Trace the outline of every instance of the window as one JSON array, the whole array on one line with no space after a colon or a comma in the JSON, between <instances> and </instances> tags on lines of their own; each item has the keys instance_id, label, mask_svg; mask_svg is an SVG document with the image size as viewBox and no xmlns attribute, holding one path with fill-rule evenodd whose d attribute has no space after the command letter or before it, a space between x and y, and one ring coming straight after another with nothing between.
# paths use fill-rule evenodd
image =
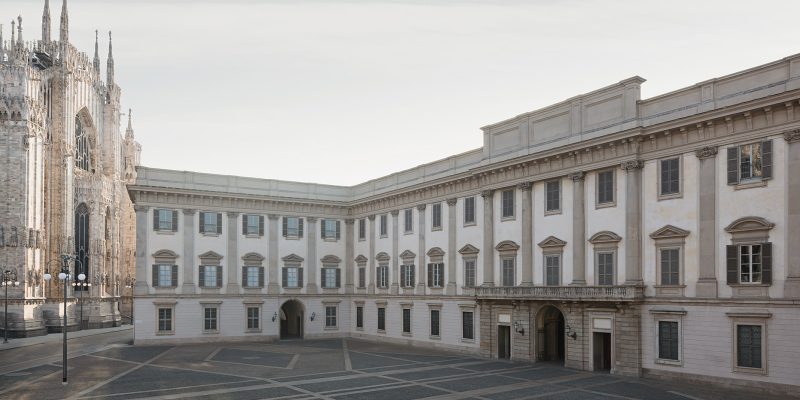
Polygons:
<instances>
[{"instance_id":1,"label":"window","mask_svg":"<svg viewBox=\"0 0 800 400\"><path fill-rule=\"evenodd\" d=\"M772 177L772 140L768 140L760 142L741 145L728 148L727 153L727 175L728 184L746 183L768 179Z\"/></svg>"},{"instance_id":2,"label":"window","mask_svg":"<svg viewBox=\"0 0 800 400\"><path fill-rule=\"evenodd\" d=\"M328 328L333 328L337 327L337 306L326 306L326 310L325 327Z\"/></svg>"},{"instance_id":3,"label":"window","mask_svg":"<svg viewBox=\"0 0 800 400\"><path fill-rule=\"evenodd\" d=\"M298 288L302 287L303 281L303 269L299 267L295 266L289 267L283 267L283 288Z\"/></svg>"},{"instance_id":4,"label":"window","mask_svg":"<svg viewBox=\"0 0 800 400\"><path fill-rule=\"evenodd\" d=\"M659 163L660 173L659 196L668 196L680 194L680 158L679 157L662 160Z\"/></svg>"},{"instance_id":5,"label":"window","mask_svg":"<svg viewBox=\"0 0 800 400\"><path fill-rule=\"evenodd\" d=\"M733 288L733 297L744 297L749 296L768 297L773 273L772 259L773 247L769 241L769 231L776 225L761 217L747 216L736 220L723 229L731 235L732 244L726 246L726 280Z\"/></svg>"},{"instance_id":6,"label":"window","mask_svg":"<svg viewBox=\"0 0 800 400\"><path fill-rule=\"evenodd\" d=\"M358 239L361 240L365 240L366 236L366 219L361 218L363 219L359 219L358 230Z\"/></svg>"},{"instance_id":7,"label":"window","mask_svg":"<svg viewBox=\"0 0 800 400\"><path fill-rule=\"evenodd\" d=\"M476 261L472 259L470 260L464 260L464 287L476 287Z\"/></svg>"},{"instance_id":8,"label":"window","mask_svg":"<svg viewBox=\"0 0 800 400\"><path fill-rule=\"evenodd\" d=\"M662 248L660 251L660 267L661 285L680 285L680 249L676 248Z\"/></svg>"},{"instance_id":9,"label":"window","mask_svg":"<svg viewBox=\"0 0 800 400\"><path fill-rule=\"evenodd\" d=\"M222 287L222 266L204 265L199 266L199 286L204 287Z\"/></svg>"},{"instance_id":10,"label":"window","mask_svg":"<svg viewBox=\"0 0 800 400\"><path fill-rule=\"evenodd\" d=\"M222 213L217 213L199 212L199 232L203 234L222 234Z\"/></svg>"},{"instance_id":11,"label":"window","mask_svg":"<svg viewBox=\"0 0 800 400\"><path fill-rule=\"evenodd\" d=\"M177 287L177 275L178 271L177 265L172 265L158 264L153 266L153 278L152 282L154 287Z\"/></svg>"},{"instance_id":12,"label":"window","mask_svg":"<svg viewBox=\"0 0 800 400\"><path fill-rule=\"evenodd\" d=\"M658 358L664 360L679 361L679 336L678 329L679 325L677 321L658 321Z\"/></svg>"},{"instance_id":13,"label":"window","mask_svg":"<svg viewBox=\"0 0 800 400\"><path fill-rule=\"evenodd\" d=\"M406 334L410 334L411 332L411 309L407 308L403 308L402 311L402 333Z\"/></svg>"},{"instance_id":14,"label":"window","mask_svg":"<svg viewBox=\"0 0 800 400\"><path fill-rule=\"evenodd\" d=\"M377 309L377 327L378 331L385 331L385 308L381 307L380 307L378 308Z\"/></svg>"},{"instance_id":15,"label":"window","mask_svg":"<svg viewBox=\"0 0 800 400\"><path fill-rule=\"evenodd\" d=\"M762 260L761 253L761 245L755 244L751 245L739 245L740 267L739 283L760 283L761 281Z\"/></svg>"},{"instance_id":16,"label":"window","mask_svg":"<svg viewBox=\"0 0 800 400\"><path fill-rule=\"evenodd\" d=\"M243 234L247 236L264 236L264 216L245 214L242 218L242 226Z\"/></svg>"},{"instance_id":17,"label":"window","mask_svg":"<svg viewBox=\"0 0 800 400\"><path fill-rule=\"evenodd\" d=\"M340 268L322 268L321 272L322 274L322 288L340 288Z\"/></svg>"},{"instance_id":18,"label":"window","mask_svg":"<svg viewBox=\"0 0 800 400\"><path fill-rule=\"evenodd\" d=\"M436 337L440 337L440 310L436 309L430 309L430 335Z\"/></svg>"},{"instance_id":19,"label":"window","mask_svg":"<svg viewBox=\"0 0 800 400\"><path fill-rule=\"evenodd\" d=\"M442 229L442 203L437 203L432 205L432 230Z\"/></svg>"},{"instance_id":20,"label":"window","mask_svg":"<svg viewBox=\"0 0 800 400\"><path fill-rule=\"evenodd\" d=\"M561 255L545 255L545 283L548 286L559 286L561 281L560 276L560 265Z\"/></svg>"},{"instance_id":21,"label":"window","mask_svg":"<svg viewBox=\"0 0 800 400\"><path fill-rule=\"evenodd\" d=\"M614 285L614 252L597 252L597 285Z\"/></svg>"},{"instance_id":22,"label":"window","mask_svg":"<svg viewBox=\"0 0 800 400\"><path fill-rule=\"evenodd\" d=\"M597 173L597 205L604 205L613 204L615 200L614 191L614 180L615 170L610 170L602 171Z\"/></svg>"},{"instance_id":23,"label":"window","mask_svg":"<svg viewBox=\"0 0 800 400\"><path fill-rule=\"evenodd\" d=\"M429 263L428 266L428 286L434 288L439 288L443 287L444 277L444 263Z\"/></svg>"},{"instance_id":24,"label":"window","mask_svg":"<svg viewBox=\"0 0 800 400\"><path fill-rule=\"evenodd\" d=\"M173 308L158 308L158 333L171 333L173 330Z\"/></svg>"},{"instance_id":25,"label":"window","mask_svg":"<svg viewBox=\"0 0 800 400\"><path fill-rule=\"evenodd\" d=\"M247 317L247 329L252 331L256 330L260 330L260 307L247 307L246 311Z\"/></svg>"},{"instance_id":26,"label":"window","mask_svg":"<svg viewBox=\"0 0 800 400\"><path fill-rule=\"evenodd\" d=\"M204 332L216 332L218 329L218 307L204 307Z\"/></svg>"},{"instance_id":27,"label":"window","mask_svg":"<svg viewBox=\"0 0 800 400\"><path fill-rule=\"evenodd\" d=\"M762 340L762 325L752 325L738 324L736 327L736 366L744 368L763 369Z\"/></svg>"},{"instance_id":28,"label":"window","mask_svg":"<svg viewBox=\"0 0 800 400\"><path fill-rule=\"evenodd\" d=\"M466 197L463 204L464 210L464 225L475 224L475 197Z\"/></svg>"},{"instance_id":29,"label":"window","mask_svg":"<svg viewBox=\"0 0 800 400\"><path fill-rule=\"evenodd\" d=\"M244 266L243 269L243 285L246 287L253 288L264 287L264 267L256 266Z\"/></svg>"},{"instance_id":30,"label":"window","mask_svg":"<svg viewBox=\"0 0 800 400\"><path fill-rule=\"evenodd\" d=\"M359 267L358 270L358 288L362 288L366 287L366 268L364 267Z\"/></svg>"},{"instance_id":31,"label":"window","mask_svg":"<svg viewBox=\"0 0 800 400\"><path fill-rule=\"evenodd\" d=\"M79 169L86 171L90 171L91 164L90 155L91 153L89 136L84 127L80 116L76 115L75 118L75 129L74 133L75 137L75 166Z\"/></svg>"},{"instance_id":32,"label":"window","mask_svg":"<svg viewBox=\"0 0 800 400\"><path fill-rule=\"evenodd\" d=\"M296 217L283 217L283 223L282 236L289 238L299 238L303 237L303 230L304 222L302 218Z\"/></svg>"},{"instance_id":33,"label":"window","mask_svg":"<svg viewBox=\"0 0 800 400\"><path fill-rule=\"evenodd\" d=\"M474 313L472 312L462 311L462 339L467 339L471 340L474 339Z\"/></svg>"},{"instance_id":34,"label":"window","mask_svg":"<svg viewBox=\"0 0 800 400\"><path fill-rule=\"evenodd\" d=\"M177 231L178 219L178 214L177 210L159 209L154 209L154 230L159 231L170 231L174 232Z\"/></svg>"},{"instance_id":35,"label":"window","mask_svg":"<svg viewBox=\"0 0 800 400\"><path fill-rule=\"evenodd\" d=\"M413 288L415 284L415 266L412 264L405 264L401 266L401 285L405 288Z\"/></svg>"},{"instance_id":36,"label":"window","mask_svg":"<svg viewBox=\"0 0 800 400\"><path fill-rule=\"evenodd\" d=\"M388 215L384 214L380 216L380 221L379 227L380 233L380 237L387 237L388 225Z\"/></svg>"},{"instance_id":37,"label":"window","mask_svg":"<svg viewBox=\"0 0 800 400\"><path fill-rule=\"evenodd\" d=\"M321 223L321 238L328 240L336 240L340 239L340 221L328 219L323 219Z\"/></svg>"},{"instance_id":38,"label":"window","mask_svg":"<svg viewBox=\"0 0 800 400\"><path fill-rule=\"evenodd\" d=\"M363 329L363 307L361 306L357 306L356 309L356 328Z\"/></svg>"},{"instance_id":39,"label":"window","mask_svg":"<svg viewBox=\"0 0 800 400\"><path fill-rule=\"evenodd\" d=\"M378 265L376 273L376 285L380 288L388 288L388 265Z\"/></svg>"},{"instance_id":40,"label":"window","mask_svg":"<svg viewBox=\"0 0 800 400\"><path fill-rule=\"evenodd\" d=\"M545 210L546 213L556 213L561 210L560 203L560 192L561 180L555 180L553 181L549 181L545 183L545 192L546 197Z\"/></svg>"},{"instance_id":41,"label":"window","mask_svg":"<svg viewBox=\"0 0 800 400\"><path fill-rule=\"evenodd\" d=\"M514 218L514 195L515 193L513 189L502 190L501 198L502 218Z\"/></svg>"},{"instance_id":42,"label":"window","mask_svg":"<svg viewBox=\"0 0 800 400\"><path fill-rule=\"evenodd\" d=\"M502 261L502 286L515 286L515 258L503 258Z\"/></svg>"},{"instance_id":43,"label":"window","mask_svg":"<svg viewBox=\"0 0 800 400\"><path fill-rule=\"evenodd\" d=\"M404 210L404 231L405 233L409 233L413 231L413 213L412 209L408 209Z\"/></svg>"}]
</instances>

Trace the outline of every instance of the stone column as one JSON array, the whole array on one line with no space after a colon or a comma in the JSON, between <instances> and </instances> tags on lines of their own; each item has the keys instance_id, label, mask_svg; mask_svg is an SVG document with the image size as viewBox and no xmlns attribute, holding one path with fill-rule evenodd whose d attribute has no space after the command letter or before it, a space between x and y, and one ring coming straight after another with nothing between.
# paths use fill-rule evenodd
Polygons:
<instances>
[{"instance_id":1,"label":"stone column","mask_svg":"<svg viewBox=\"0 0 800 400\"><path fill-rule=\"evenodd\" d=\"M533 235L532 204L532 182L524 182L517 185L522 194L521 215L522 221L521 250L522 258L521 262L522 276L521 286L533 286L533 256L532 239Z\"/></svg>"},{"instance_id":2,"label":"stone column","mask_svg":"<svg viewBox=\"0 0 800 400\"><path fill-rule=\"evenodd\" d=\"M419 264L416 272L417 284L417 294L425 294L425 289L427 273L426 256L426 246L425 237L426 231L425 216L426 204L417 204L418 216L418 256Z\"/></svg>"},{"instance_id":3,"label":"stone column","mask_svg":"<svg viewBox=\"0 0 800 400\"><path fill-rule=\"evenodd\" d=\"M136 266L135 270L136 276L135 295L146 295L148 291L148 286L147 281L149 269L148 260L147 256L148 252L147 240L149 231L153 229L151 220L148 216L149 206L134 205L136 220Z\"/></svg>"},{"instance_id":4,"label":"stone column","mask_svg":"<svg viewBox=\"0 0 800 400\"><path fill-rule=\"evenodd\" d=\"M279 260L278 241L280 236L279 233L279 216L269 213L268 218L268 284L267 288L269 294L277 294L280 292L279 273Z\"/></svg>"},{"instance_id":5,"label":"stone column","mask_svg":"<svg viewBox=\"0 0 800 400\"><path fill-rule=\"evenodd\" d=\"M345 293L350 294L354 293L354 219L345 219L345 227L346 225L345 234L345 260L344 264L345 270Z\"/></svg>"},{"instance_id":6,"label":"stone column","mask_svg":"<svg viewBox=\"0 0 800 400\"><path fill-rule=\"evenodd\" d=\"M456 261L457 229L456 225L457 207L457 198L447 198L448 212L448 226L447 230L448 240L448 248L447 253L448 261L446 295L456 295L457 291Z\"/></svg>"},{"instance_id":7,"label":"stone column","mask_svg":"<svg viewBox=\"0 0 800 400\"><path fill-rule=\"evenodd\" d=\"M699 194L698 219L699 223L699 274L696 286L696 297L716 298L718 285L716 275L716 253L717 249L716 230L716 156L718 151L717 147L704 147L697 150L695 154L699 160L698 182Z\"/></svg>"},{"instance_id":8,"label":"stone column","mask_svg":"<svg viewBox=\"0 0 800 400\"><path fill-rule=\"evenodd\" d=\"M227 281L226 294L236 294L240 292L240 287L238 283L239 278L238 265L238 227L240 226L238 222L238 212L227 212Z\"/></svg>"},{"instance_id":9,"label":"stone column","mask_svg":"<svg viewBox=\"0 0 800 400\"><path fill-rule=\"evenodd\" d=\"M306 294L314 294L318 293L317 280L317 258L316 239L320 232L317 228L317 223L318 219L315 217L307 217L306 219L308 223L307 238L306 276Z\"/></svg>"},{"instance_id":10,"label":"stone column","mask_svg":"<svg viewBox=\"0 0 800 400\"><path fill-rule=\"evenodd\" d=\"M195 228L195 220L196 210L192 209L183 209L184 220L183 229L183 251L182 255L183 267L183 275L182 294L194 294L196 290L194 279L195 250L194 245L194 241L196 233Z\"/></svg>"},{"instance_id":11,"label":"stone column","mask_svg":"<svg viewBox=\"0 0 800 400\"><path fill-rule=\"evenodd\" d=\"M586 286L586 239L585 216L585 172L574 172L568 176L573 182L573 238L572 242L573 260L573 278L571 285Z\"/></svg>"},{"instance_id":12,"label":"stone column","mask_svg":"<svg viewBox=\"0 0 800 400\"><path fill-rule=\"evenodd\" d=\"M484 213L483 234L483 247L482 251L483 257L483 286L494 286L494 228L493 209L494 205L493 200L494 194L494 190L485 190L480 193L484 200L483 215Z\"/></svg>"},{"instance_id":13,"label":"stone column","mask_svg":"<svg viewBox=\"0 0 800 400\"><path fill-rule=\"evenodd\" d=\"M398 218L399 210L391 210L392 224L392 238L391 261L389 275L389 285L391 294L399 294L399 271L398 262L399 230Z\"/></svg>"},{"instance_id":14,"label":"stone column","mask_svg":"<svg viewBox=\"0 0 800 400\"><path fill-rule=\"evenodd\" d=\"M784 298L800 298L800 172L800 129L784 132L784 138L788 144L786 153L787 161L787 230L786 234L787 240L787 269L788 274L784 288Z\"/></svg>"},{"instance_id":15,"label":"stone column","mask_svg":"<svg viewBox=\"0 0 800 400\"><path fill-rule=\"evenodd\" d=\"M368 215L369 225L369 230L368 234L369 246L369 253L368 257L369 263L367 269L366 275L367 285L367 290L368 294L375 294L375 285L374 278L373 274L375 274L375 255L376 257L375 248L375 215Z\"/></svg>"},{"instance_id":16,"label":"stone column","mask_svg":"<svg viewBox=\"0 0 800 400\"><path fill-rule=\"evenodd\" d=\"M626 173L626 202L625 219L626 223L625 268L625 285L643 285L642 272L642 197L641 193L642 185L642 169L644 164L642 160L630 160L622 162L621 167Z\"/></svg>"}]
</instances>

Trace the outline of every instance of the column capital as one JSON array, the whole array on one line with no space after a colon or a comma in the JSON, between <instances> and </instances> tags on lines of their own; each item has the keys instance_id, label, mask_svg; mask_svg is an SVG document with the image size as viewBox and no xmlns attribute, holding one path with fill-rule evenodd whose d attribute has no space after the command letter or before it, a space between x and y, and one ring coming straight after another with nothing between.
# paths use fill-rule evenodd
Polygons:
<instances>
[{"instance_id":1,"label":"column capital","mask_svg":"<svg viewBox=\"0 0 800 400\"><path fill-rule=\"evenodd\" d=\"M194 215L196 211L195 209L183 209L182 211L184 215Z\"/></svg>"},{"instance_id":2,"label":"column capital","mask_svg":"<svg viewBox=\"0 0 800 400\"><path fill-rule=\"evenodd\" d=\"M568 176L569 178L574 181L583 181L585 178L585 173L582 171L579 171L568 174Z\"/></svg>"},{"instance_id":3,"label":"column capital","mask_svg":"<svg viewBox=\"0 0 800 400\"><path fill-rule=\"evenodd\" d=\"M716 156L718 152L718 148L714 146L705 146L700 148L695 151L695 154L697 158L702 160L703 159L712 158L716 157Z\"/></svg>"},{"instance_id":4,"label":"column capital","mask_svg":"<svg viewBox=\"0 0 800 400\"><path fill-rule=\"evenodd\" d=\"M800 142L800 129L796 129L792 130L784 131L783 135L786 142L791 143Z\"/></svg>"},{"instance_id":5,"label":"column capital","mask_svg":"<svg viewBox=\"0 0 800 400\"><path fill-rule=\"evenodd\" d=\"M269 220L276 220L280 217L278 215L274 214L268 214L267 216Z\"/></svg>"},{"instance_id":6,"label":"column capital","mask_svg":"<svg viewBox=\"0 0 800 400\"><path fill-rule=\"evenodd\" d=\"M457 198L448 198L446 201L448 205L448 206L452 207L456 205L457 203Z\"/></svg>"},{"instance_id":7,"label":"column capital","mask_svg":"<svg viewBox=\"0 0 800 400\"><path fill-rule=\"evenodd\" d=\"M394 217L397 217L399 213L399 210L393 210L391 212L390 210L390 214Z\"/></svg>"},{"instance_id":8,"label":"column capital","mask_svg":"<svg viewBox=\"0 0 800 400\"><path fill-rule=\"evenodd\" d=\"M532 182L522 182L518 184L517 183L517 188L524 191L530 191L532 188Z\"/></svg>"},{"instance_id":9,"label":"column capital","mask_svg":"<svg viewBox=\"0 0 800 400\"><path fill-rule=\"evenodd\" d=\"M376 216L373 214L366 217L371 221L374 221Z\"/></svg>"},{"instance_id":10,"label":"column capital","mask_svg":"<svg viewBox=\"0 0 800 400\"><path fill-rule=\"evenodd\" d=\"M483 198L490 198L493 196L494 190L492 189L486 189L488 190L484 190L480 193Z\"/></svg>"},{"instance_id":11,"label":"column capital","mask_svg":"<svg viewBox=\"0 0 800 400\"><path fill-rule=\"evenodd\" d=\"M427 204L418 204L416 207L419 212L420 210L420 212L425 210L427 206Z\"/></svg>"},{"instance_id":12,"label":"column capital","mask_svg":"<svg viewBox=\"0 0 800 400\"><path fill-rule=\"evenodd\" d=\"M632 160L628 160L621 162L620 167L627 172L630 172L643 168L644 164L643 160L639 159L636 159Z\"/></svg>"},{"instance_id":13,"label":"column capital","mask_svg":"<svg viewBox=\"0 0 800 400\"><path fill-rule=\"evenodd\" d=\"M230 218L235 218L241 213L233 211L229 211L225 214Z\"/></svg>"},{"instance_id":14,"label":"column capital","mask_svg":"<svg viewBox=\"0 0 800 400\"><path fill-rule=\"evenodd\" d=\"M353 225L355 220L351 218L347 218L349 219L345 219L345 224L348 225Z\"/></svg>"},{"instance_id":15,"label":"column capital","mask_svg":"<svg viewBox=\"0 0 800 400\"><path fill-rule=\"evenodd\" d=\"M318 218L316 217L306 217L306 219L309 223L313 223L317 222Z\"/></svg>"},{"instance_id":16,"label":"column capital","mask_svg":"<svg viewBox=\"0 0 800 400\"><path fill-rule=\"evenodd\" d=\"M146 212L148 211L150 207L148 206L141 205L135 204L134 206L134 210L137 212Z\"/></svg>"}]
</instances>

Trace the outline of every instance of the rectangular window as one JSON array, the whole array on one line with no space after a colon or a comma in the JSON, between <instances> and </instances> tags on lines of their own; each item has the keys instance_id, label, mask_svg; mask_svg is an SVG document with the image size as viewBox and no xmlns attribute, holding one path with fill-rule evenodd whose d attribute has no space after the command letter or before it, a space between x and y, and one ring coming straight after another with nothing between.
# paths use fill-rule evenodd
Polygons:
<instances>
[{"instance_id":1,"label":"rectangular window","mask_svg":"<svg viewBox=\"0 0 800 400\"><path fill-rule=\"evenodd\" d=\"M545 183L546 199L545 212L555 212L560 211L560 192L561 180L555 180L553 181L549 181Z\"/></svg>"},{"instance_id":2,"label":"rectangular window","mask_svg":"<svg viewBox=\"0 0 800 400\"><path fill-rule=\"evenodd\" d=\"M284 237L292 237L294 238L302 236L301 231L301 219L298 217L284 217Z\"/></svg>"},{"instance_id":3,"label":"rectangular window","mask_svg":"<svg viewBox=\"0 0 800 400\"><path fill-rule=\"evenodd\" d=\"M610 170L602 171L597 173L597 203L598 205L614 203L614 180L615 170Z\"/></svg>"},{"instance_id":4,"label":"rectangular window","mask_svg":"<svg viewBox=\"0 0 800 400\"><path fill-rule=\"evenodd\" d=\"M339 239L339 221L328 219L323 219L321 227L322 229L322 239Z\"/></svg>"},{"instance_id":5,"label":"rectangular window","mask_svg":"<svg viewBox=\"0 0 800 400\"><path fill-rule=\"evenodd\" d=\"M359 288L363 288L366 287L366 268L364 267L359 267L358 270L358 282Z\"/></svg>"},{"instance_id":6,"label":"rectangular window","mask_svg":"<svg viewBox=\"0 0 800 400\"><path fill-rule=\"evenodd\" d=\"M158 231L177 231L177 211L173 210L163 209L154 209L155 217L155 229Z\"/></svg>"},{"instance_id":7,"label":"rectangular window","mask_svg":"<svg viewBox=\"0 0 800 400\"><path fill-rule=\"evenodd\" d=\"M200 266L202 275L201 278L200 286L205 287L219 287L221 276L218 275L219 270L219 266Z\"/></svg>"},{"instance_id":8,"label":"rectangular window","mask_svg":"<svg viewBox=\"0 0 800 400\"><path fill-rule=\"evenodd\" d=\"M737 367L762 369L762 326L758 325L736 325L736 344L737 348L736 363Z\"/></svg>"},{"instance_id":9,"label":"rectangular window","mask_svg":"<svg viewBox=\"0 0 800 400\"><path fill-rule=\"evenodd\" d=\"M740 283L761 283L762 267L762 246L757 244L751 245L739 245L740 269Z\"/></svg>"},{"instance_id":10,"label":"rectangular window","mask_svg":"<svg viewBox=\"0 0 800 400\"><path fill-rule=\"evenodd\" d=\"M247 330L258 330L260 326L260 307L247 307Z\"/></svg>"},{"instance_id":11,"label":"rectangular window","mask_svg":"<svg viewBox=\"0 0 800 400\"><path fill-rule=\"evenodd\" d=\"M511 258L502 259L502 282L503 286L515 286L515 259Z\"/></svg>"},{"instance_id":12,"label":"rectangular window","mask_svg":"<svg viewBox=\"0 0 800 400\"><path fill-rule=\"evenodd\" d=\"M668 195L680 194L680 158L674 158L666 159L660 161L660 190L659 194L663 196Z\"/></svg>"},{"instance_id":13,"label":"rectangular window","mask_svg":"<svg viewBox=\"0 0 800 400\"><path fill-rule=\"evenodd\" d=\"M750 144L739 146L739 162L740 180L747 180L760 179L762 176L762 154L761 143L754 143Z\"/></svg>"},{"instance_id":14,"label":"rectangular window","mask_svg":"<svg viewBox=\"0 0 800 400\"><path fill-rule=\"evenodd\" d=\"M405 308L403 309L402 310L402 332L405 333L411 333L411 309Z\"/></svg>"},{"instance_id":15,"label":"rectangular window","mask_svg":"<svg viewBox=\"0 0 800 400\"><path fill-rule=\"evenodd\" d=\"M246 267L246 279L245 283L247 287L257 287L261 286L261 282L260 275L263 267L256 267L250 266L252 267Z\"/></svg>"},{"instance_id":16,"label":"rectangular window","mask_svg":"<svg viewBox=\"0 0 800 400\"><path fill-rule=\"evenodd\" d=\"M661 285L680 285L680 249L676 248L670 248L666 249L660 249L660 255L661 281Z\"/></svg>"},{"instance_id":17,"label":"rectangular window","mask_svg":"<svg viewBox=\"0 0 800 400\"><path fill-rule=\"evenodd\" d=\"M443 287L444 283L444 263L432 263L428 265L428 286L434 288L438 288Z\"/></svg>"},{"instance_id":18,"label":"rectangular window","mask_svg":"<svg viewBox=\"0 0 800 400\"><path fill-rule=\"evenodd\" d=\"M322 268L322 282L323 288L339 288L339 268Z\"/></svg>"},{"instance_id":19,"label":"rectangular window","mask_svg":"<svg viewBox=\"0 0 800 400\"><path fill-rule=\"evenodd\" d=\"M377 310L377 329L380 331L385 331L385 308L381 307L380 306Z\"/></svg>"},{"instance_id":20,"label":"rectangular window","mask_svg":"<svg viewBox=\"0 0 800 400\"><path fill-rule=\"evenodd\" d=\"M263 228L262 217L257 215L248 215L243 216L245 223L245 235L259 235L263 234Z\"/></svg>"},{"instance_id":21,"label":"rectangular window","mask_svg":"<svg viewBox=\"0 0 800 400\"><path fill-rule=\"evenodd\" d=\"M679 334L678 330L679 326L677 321L658 321L658 359L677 361L679 360Z\"/></svg>"},{"instance_id":22,"label":"rectangular window","mask_svg":"<svg viewBox=\"0 0 800 400\"><path fill-rule=\"evenodd\" d=\"M211 331L217 331L218 327L218 309L215 307L204 307L204 331L210 332Z\"/></svg>"},{"instance_id":23,"label":"rectangular window","mask_svg":"<svg viewBox=\"0 0 800 400\"><path fill-rule=\"evenodd\" d=\"M201 227L200 232L204 234L217 234L221 233L221 213L216 213L200 212L200 225Z\"/></svg>"},{"instance_id":24,"label":"rectangular window","mask_svg":"<svg viewBox=\"0 0 800 400\"><path fill-rule=\"evenodd\" d=\"M546 278L545 282L547 286L560 286L560 263L561 255L545 255L545 270Z\"/></svg>"},{"instance_id":25,"label":"rectangular window","mask_svg":"<svg viewBox=\"0 0 800 400\"><path fill-rule=\"evenodd\" d=\"M408 288L413 288L415 284L415 275L414 270L415 266L412 264L408 265L401 265L401 283L403 287Z\"/></svg>"},{"instance_id":26,"label":"rectangular window","mask_svg":"<svg viewBox=\"0 0 800 400\"><path fill-rule=\"evenodd\" d=\"M158 265L158 282L157 286L162 287L169 287L173 286L173 279L172 275L173 270L172 265Z\"/></svg>"},{"instance_id":27,"label":"rectangular window","mask_svg":"<svg viewBox=\"0 0 800 400\"><path fill-rule=\"evenodd\" d=\"M337 327L337 306L326 306L326 313L325 324L326 328L333 328Z\"/></svg>"},{"instance_id":28,"label":"rectangular window","mask_svg":"<svg viewBox=\"0 0 800 400\"><path fill-rule=\"evenodd\" d=\"M729 185L764 180L772 178L773 160L772 140L765 140L765 141L730 147L727 150L727 182Z\"/></svg>"},{"instance_id":29,"label":"rectangular window","mask_svg":"<svg viewBox=\"0 0 800 400\"><path fill-rule=\"evenodd\" d=\"M366 219L361 218L363 219L359 219L358 234L358 239L361 240L365 240L366 236Z\"/></svg>"},{"instance_id":30,"label":"rectangular window","mask_svg":"<svg viewBox=\"0 0 800 400\"><path fill-rule=\"evenodd\" d=\"M286 274L285 281L286 279L286 287L293 288L299 287L299 267L286 267L284 270Z\"/></svg>"},{"instance_id":31,"label":"rectangular window","mask_svg":"<svg viewBox=\"0 0 800 400\"><path fill-rule=\"evenodd\" d=\"M357 305L356 310L356 328L363 328L363 307Z\"/></svg>"},{"instance_id":32,"label":"rectangular window","mask_svg":"<svg viewBox=\"0 0 800 400\"><path fill-rule=\"evenodd\" d=\"M502 218L514 218L514 195L515 193L513 189L502 190L501 198Z\"/></svg>"},{"instance_id":33,"label":"rectangular window","mask_svg":"<svg viewBox=\"0 0 800 400\"><path fill-rule=\"evenodd\" d=\"M173 308L158 308L158 332L172 332L172 322Z\"/></svg>"},{"instance_id":34,"label":"rectangular window","mask_svg":"<svg viewBox=\"0 0 800 400\"><path fill-rule=\"evenodd\" d=\"M377 267L376 276L376 285L380 288L388 288L388 265L381 265Z\"/></svg>"},{"instance_id":35,"label":"rectangular window","mask_svg":"<svg viewBox=\"0 0 800 400\"><path fill-rule=\"evenodd\" d=\"M475 197L466 197L463 204L464 210L464 225L471 224L475 223Z\"/></svg>"},{"instance_id":36,"label":"rectangular window","mask_svg":"<svg viewBox=\"0 0 800 400\"><path fill-rule=\"evenodd\" d=\"M464 260L464 287L476 287L476 260Z\"/></svg>"},{"instance_id":37,"label":"rectangular window","mask_svg":"<svg viewBox=\"0 0 800 400\"><path fill-rule=\"evenodd\" d=\"M437 203L432 205L432 229L442 229L442 207L441 203Z\"/></svg>"},{"instance_id":38,"label":"rectangular window","mask_svg":"<svg viewBox=\"0 0 800 400\"><path fill-rule=\"evenodd\" d=\"M380 222L379 227L380 233L380 237L385 237L387 236L388 228L388 218L386 214L384 214L380 216Z\"/></svg>"},{"instance_id":39,"label":"rectangular window","mask_svg":"<svg viewBox=\"0 0 800 400\"><path fill-rule=\"evenodd\" d=\"M404 212L404 231L405 233L409 233L413 231L413 213L412 209L405 209Z\"/></svg>"},{"instance_id":40,"label":"rectangular window","mask_svg":"<svg viewBox=\"0 0 800 400\"><path fill-rule=\"evenodd\" d=\"M474 339L474 312L468 312L464 311L462 314L462 339Z\"/></svg>"},{"instance_id":41,"label":"rectangular window","mask_svg":"<svg viewBox=\"0 0 800 400\"><path fill-rule=\"evenodd\" d=\"M597 255L597 279L598 285L614 285L614 252L599 252Z\"/></svg>"},{"instance_id":42,"label":"rectangular window","mask_svg":"<svg viewBox=\"0 0 800 400\"><path fill-rule=\"evenodd\" d=\"M430 312L430 329L431 327L430 335L436 337L440 336L440 310L436 309L432 309Z\"/></svg>"}]
</instances>

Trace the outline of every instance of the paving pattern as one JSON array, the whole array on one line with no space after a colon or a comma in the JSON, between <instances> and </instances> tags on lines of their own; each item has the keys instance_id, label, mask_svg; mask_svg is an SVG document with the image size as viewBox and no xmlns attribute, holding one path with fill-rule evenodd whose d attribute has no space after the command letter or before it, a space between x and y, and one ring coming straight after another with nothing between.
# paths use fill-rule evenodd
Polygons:
<instances>
[{"instance_id":1,"label":"paving pattern","mask_svg":"<svg viewBox=\"0 0 800 400\"><path fill-rule=\"evenodd\" d=\"M90 354L80 354L68 362L70 384L61 386L61 368L57 361L0 375L0 399L82 399L105 400L138 399L191 399L236 400L278 399L294 400L309 399L349 400L370 399L392 400L409 399L471 399L492 400L531 399L554 400L591 399L703 400L771 399L775 397L749 392L737 392L570 370L557 365L505 362L406 347L351 340L331 339L269 343L184 345L178 346L143 346L111 345Z\"/></svg>"}]
</instances>

